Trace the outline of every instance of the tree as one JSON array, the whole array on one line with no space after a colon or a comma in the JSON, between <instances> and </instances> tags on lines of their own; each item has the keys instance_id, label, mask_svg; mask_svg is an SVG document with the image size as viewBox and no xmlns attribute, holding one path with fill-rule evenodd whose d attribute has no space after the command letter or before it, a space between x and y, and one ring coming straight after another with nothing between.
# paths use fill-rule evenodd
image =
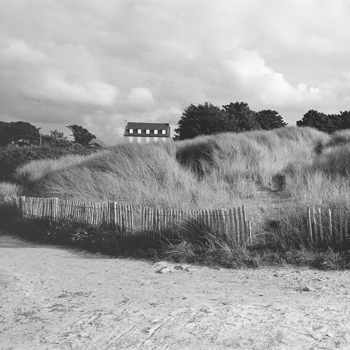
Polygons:
<instances>
[{"instance_id":1,"label":"tree","mask_svg":"<svg viewBox=\"0 0 350 350\"><path fill-rule=\"evenodd\" d=\"M321 131L328 133L332 133L340 129L341 124L340 120L339 115L327 115L321 112L314 110L309 110L303 117L302 119L296 122L297 127L302 127L306 126L315 128Z\"/></svg>"},{"instance_id":2,"label":"tree","mask_svg":"<svg viewBox=\"0 0 350 350\"><path fill-rule=\"evenodd\" d=\"M67 126L68 129L72 131L72 135L74 138L74 143L78 143L85 146L86 145L93 139L96 139L96 136L92 134L86 129L81 126L75 125L76 124Z\"/></svg>"},{"instance_id":3,"label":"tree","mask_svg":"<svg viewBox=\"0 0 350 350\"><path fill-rule=\"evenodd\" d=\"M284 127L289 124L284 121L282 117L277 111L271 110L262 110L257 113L257 118L261 129L266 130L270 130L282 127Z\"/></svg>"},{"instance_id":4,"label":"tree","mask_svg":"<svg viewBox=\"0 0 350 350\"><path fill-rule=\"evenodd\" d=\"M6 134L7 134L6 129L7 129L9 124L8 122L0 121L0 146L5 146L9 143Z\"/></svg>"},{"instance_id":5,"label":"tree","mask_svg":"<svg viewBox=\"0 0 350 350\"><path fill-rule=\"evenodd\" d=\"M54 147L68 147L72 145L72 143L64 136L63 132L60 132L56 130L51 130L49 135L42 135L41 138L41 143L42 145L46 145Z\"/></svg>"},{"instance_id":6,"label":"tree","mask_svg":"<svg viewBox=\"0 0 350 350\"><path fill-rule=\"evenodd\" d=\"M174 130L177 134L174 139L179 140L190 139L200 135L207 135L219 133L227 131L228 123L227 117L224 111L208 102L203 103L205 104L199 104L196 106L192 104L185 109L179 122L178 123L178 128Z\"/></svg>"},{"instance_id":7,"label":"tree","mask_svg":"<svg viewBox=\"0 0 350 350\"><path fill-rule=\"evenodd\" d=\"M337 119L338 123L337 124L337 129L340 130L346 129L350 129L350 111L343 111L345 112L340 112L340 114Z\"/></svg>"},{"instance_id":8,"label":"tree","mask_svg":"<svg viewBox=\"0 0 350 350\"><path fill-rule=\"evenodd\" d=\"M257 113L253 111L249 108L248 104L243 102L235 102L237 103L232 103L223 106L223 110L226 114L228 119L228 129L225 131L241 132L259 129L260 126L257 117Z\"/></svg>"},{"instance_id":9,"label":"tree","mask_svg":"<svg viewBox=\"0 0 350 350\"><path fill-rule=\"evenodd\" d=\"M39 144L40 140L40 128L37 128L33 125L27 122L20 121L18 122L0 122L0 145L5 146L11 144L20 145L18 146L27 145L35 145Z\"/></svg>"}]
</instances>

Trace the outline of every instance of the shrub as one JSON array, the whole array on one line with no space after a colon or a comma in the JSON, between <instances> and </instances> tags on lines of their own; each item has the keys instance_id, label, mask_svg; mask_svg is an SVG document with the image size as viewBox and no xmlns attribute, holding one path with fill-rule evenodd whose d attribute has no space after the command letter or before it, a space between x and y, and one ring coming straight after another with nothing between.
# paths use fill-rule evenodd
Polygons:
<instances>
[{"instance_id":1,"label":"shrub","mask_svg":"<svg viewBox=\"0 0 350 350\"><path fill-rule=\"evenodd\" d=\"M63 147L34 146L24 146L20 147L12 146L7 147L0 147L0 181L14 181L13 176L17 168L34 160L47 159L57 159L65 155L71 154L82 155L86 155L90 154L96 150L90 148L86 148L81 146Z\"/></svg>"}]
</instances>

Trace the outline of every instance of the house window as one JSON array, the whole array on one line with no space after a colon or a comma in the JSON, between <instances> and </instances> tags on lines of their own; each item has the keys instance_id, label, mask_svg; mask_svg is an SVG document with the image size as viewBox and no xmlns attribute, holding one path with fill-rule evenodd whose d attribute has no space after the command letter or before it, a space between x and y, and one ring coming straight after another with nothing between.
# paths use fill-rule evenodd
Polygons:
<instances>
[{"instance_id":1,"label":"house window","mask_svg":"<svg viewBox=\"0 0 350 350\"><path fill-rule=\"evenodd\" d=\"M158 134L158 130L154 130L154 134Z\"/></svg>"},{"instance_id":2,"label":"house window","mask_svg":"<svg viewBox=\"0 0 350 350\"><path fill-rule=\"evenodd\" d=\"M141 129L138 129L137 132L139 134L141 134Z\"/></svg>"},{"instance_id":3,"label":"house window","mask_svg":"<svg viewBox=\"0 0 350 350\"><path fill-rule=\"evenodd\" d=\"M133 133L133 129L129 129L129 133L132 134Z\"/></svg>"},{"instance_id":4,"label":"house window","mask_svg":"<svg viewBox=\"0 0 350 350\"><path fill-rule=\"evenodd\" d=\"M146 134L150 134L150 130L148 129L146 129Z\"/></svg>"},{"instance_id":5,"label":"house window","mask_svg":"<svg viewBox=\"0 0 350 350\"><path fill-rule=\"evenodd\" d=\"M162 130L162 134L165 135L166 134L166 130Z\"/></svg>"}]
</instances>

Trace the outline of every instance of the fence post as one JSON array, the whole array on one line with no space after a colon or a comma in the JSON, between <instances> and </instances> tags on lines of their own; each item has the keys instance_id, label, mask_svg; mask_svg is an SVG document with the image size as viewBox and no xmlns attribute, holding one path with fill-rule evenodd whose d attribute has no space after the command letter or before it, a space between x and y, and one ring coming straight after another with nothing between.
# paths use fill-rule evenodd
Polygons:
<instances>
[{"instance_id":1,"label":"fence post","mask_svg":"<svg viewBox=\"0 0 350 350\"><path fill-rule=\"evenodd\" d=\"M133 213L134 208L131 204L129 207L130 207L130 229L132 233L134 229L134 211Z\"/></svg>"},{"instance_id":2,"label":"fence post","mask_svg":"<svg viewBox=\"0 0 350 350\"><path fill-rule=\"evenodd\" d=\"M228 233L230 238L229 238L231 243L232 243L234 235L232 234L234 234L234 230L233 215L232 209L229 209L228 212L229 228Z\"/></svg>"},{"instance_id":3,"label":"fence post","mask_svg":"<svg viewBox=\"0 0 350 350\"><path fill-rule=\"evenodd\" d=\"M227 236L227 231L226 227L227 221L227 211L226 211L222 209L220 211L221 216L222 230L223 239L226 243L228 241Z\"/></svg>"},{"instance_id":4,"label":"fence post","mask_svg":"<svg viewBox=\"0 0 350 350\"><path fill-rule=\"evenodd\" d=\"M340 243L342 241L343 237L343 221L342 210L339 210L339 232L340 230L339 235L338 242L335 243Z\"/></svg>"},{"instance_id":5,"label":"fence post","mask_svg":"<svg viewBox=\"0 0 350 350\"><path fill-rule=\"evenodd\" d=\"M313 240L312 229L311 210L310 207L307 207L307 224L309 235L311 242L312 244Z\"/></svg>"},{"instance_id":6,"label":"fence post","mask_svg":"<svg viewBox=\"0 0 350 350\"><path fill-rule=\"evenodd\" d=\"M319 227L318 231L319 233L319 243L322 244L323 242L323 235L322 218L322 214L321 209L322 208L318 207L318 215L319 223L318 221Z\"/></svg>"},{"instance_id":7,"label":"fence post","mask_svg":"<svg viewBox=\"0 0 350 350\"><path fill-rule=\"evenodd\" d=\"M246 217L246 213L245 206L242 206L242 212L243 222L244 238L244 245L246 245L248 233L247 222Z\"/></svg>"},{"instance_id":8,"label":"fence post","mask_svg":"<svg viewBox=\"0 0 350 350\"><path fill-rule=\"evenodd\" d=\"M331 209L328 209L328 217L329 229L328 242L331 242L332 240L333 234L332 229L333 231L332 213Z\"/></svg>"},{"instance_id":9,"label":"fence post","mask_svg":"<svg viewBox=\"0 0 350 350\"><path fill-rule=\"evenodd\" d=\"M345 243L347 239L348 233L348 216L346 213L345 217L344 230L343 242Z\"/></svg>"},{"instance_id":10,"label":"fence post","mask_svg":"<svg viewBox=\"0 0 350 350\"><path fill-rule=\"evenodd\" d=\"M314 236L313 234L314 241L317 245L318 243L318 229L316 215L316 211L315 207L312 207L312 216L313 230Z\"/></svg>"},{"instance_id":11,"label":"fence post","mask_svg":"<svg viewBox=\"0 0 350 350\"><path fill-rule=\"evenodd\" d=\"M24 217L24 208L26 197L24 196L22 196L18 199L20 199L19 204L19 208L21 217Z\"/></svg>"},{"instance_id":12,"label":"fence post","mask_svg":"<svg viewBox=\"0 0 350 350\"><path fill-rule=\"evenodd\" d=\"M248 221L248 228L249 242L250 246L252 243L252 225L250 221Z\"/></svg>"},{"instance_id":13,"label":"fence post","mask_svg":"<svg viewBox=\"0 0 350 350\"><path fill-rule=\"evenodd\" d=\"M238 218L238 227L239 235L238 233L240 244L243 244L242 233L242 222L241 213L241 209L239 206L237 210Z\"/></svg>"},{"instance_id":14,"label":"fence post","mask_svg":"<svg viewBox=\"0 0 350 350\"><path fill-rule=\"evenodd\" d=\"M55 201L54 203L55 198L50 198L50 220L53 221L55 220Z\"/></svg>"},{"instance_id":15,"label":"fence post","mask_svg":"<svg viewBox=\"0 0 350 350\"><path fill-rule=\"evenodd\" d=\"M238 226L237 213L236 208L233 208L233 213L235 234L235 242L236 246L239 246L240 243L239 238Z\"/></svg>"}]
</instances>

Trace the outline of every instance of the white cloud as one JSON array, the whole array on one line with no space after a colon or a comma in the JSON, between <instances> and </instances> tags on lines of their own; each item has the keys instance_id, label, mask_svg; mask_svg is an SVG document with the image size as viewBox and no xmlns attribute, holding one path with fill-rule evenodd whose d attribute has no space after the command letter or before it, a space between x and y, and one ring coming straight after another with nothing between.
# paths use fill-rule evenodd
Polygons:
<instances>
[{"instance_id":1,"label":"white cloud","mask_svg":"<svg viewBox=\"0 0 350 350\"><path fill-rule=\"evenodd\" d=\"M250 98L256 99L265 105L269 104L276 106L288 103L288 101L293 102L297 99L297 91L285 79L281 73L274 72L272 68L268 67L265 63L264 59L255 51L248 51L241 48L237 50L235 58L223 62L223 68L231 77L231 82L236 89L241 89L245 90L247 95L250 94Z\"/></svg>"},{"instance_id":2,"label":"white cloud","mask_svg":"<svg viewBox=\"0 0 350 350\"><path fill-rule=\"evenodd\" d=\"M1 61L9 63L9 62L13 63L18 62L16 63L21 63L38 64L46 62L48 59L44 53L39 50L32 47L26 42L22 40L14 39L11 40L3 38L0 43L3 47L0 60Z\"/></svg>"},{"instance_id":3,"label":"white cloud","mask_svg":"<svg viewBox=\"0 0 350 350\"><path fill-rule=\"evenodd\" d=\"M176 124L186 106L207 101L220 105L238 101L245 101L255 110L271 108L278 110L292 124L309 109L330 110L349 110L350 89L348 57L350 53L350 6L347 0L328 1L322 0L293 0L265 1L258 0L176 1L152 0L135 1L127 0L54 0L45 2L40 0L13 0L1 2L0 21L0 117L31 121L44 128L69 122L89 126L102 136L113 140L123 128L125 119L170 122Z\"/></svg>"},{"instance_id":4,"label":"white cloud","mask_svg":"<svg viewBox=\"0 0 350 350\"><path fill-rule=\"evenodd\" d=\"M87 83L76 81L69 81L63 72L59 71L50 71L45 74L43 81L39 82L38 86L30 86L30 88L23 89L23 93L27 96L36 99L46 99L50 101L73 102L81 104L104 106L111 106L114 102L118 94L118 90L114 86L101 82L96 82L92 81Z\"/></svg>"},{"instance_id":5,"label":"white cloud","mask_svg":"<svg viewBox=\"0 0 350 350\"><path fill-rule=\"evenodd\" d=\"M130 105L135 106L140 108L144 108L146 109L153 105L155 101L154 101L152 93L150 90L144 87L135 87L137 88L132 88L130 93L128 95L128 100L130 104Z\"/></svg>"}]
</instances>

